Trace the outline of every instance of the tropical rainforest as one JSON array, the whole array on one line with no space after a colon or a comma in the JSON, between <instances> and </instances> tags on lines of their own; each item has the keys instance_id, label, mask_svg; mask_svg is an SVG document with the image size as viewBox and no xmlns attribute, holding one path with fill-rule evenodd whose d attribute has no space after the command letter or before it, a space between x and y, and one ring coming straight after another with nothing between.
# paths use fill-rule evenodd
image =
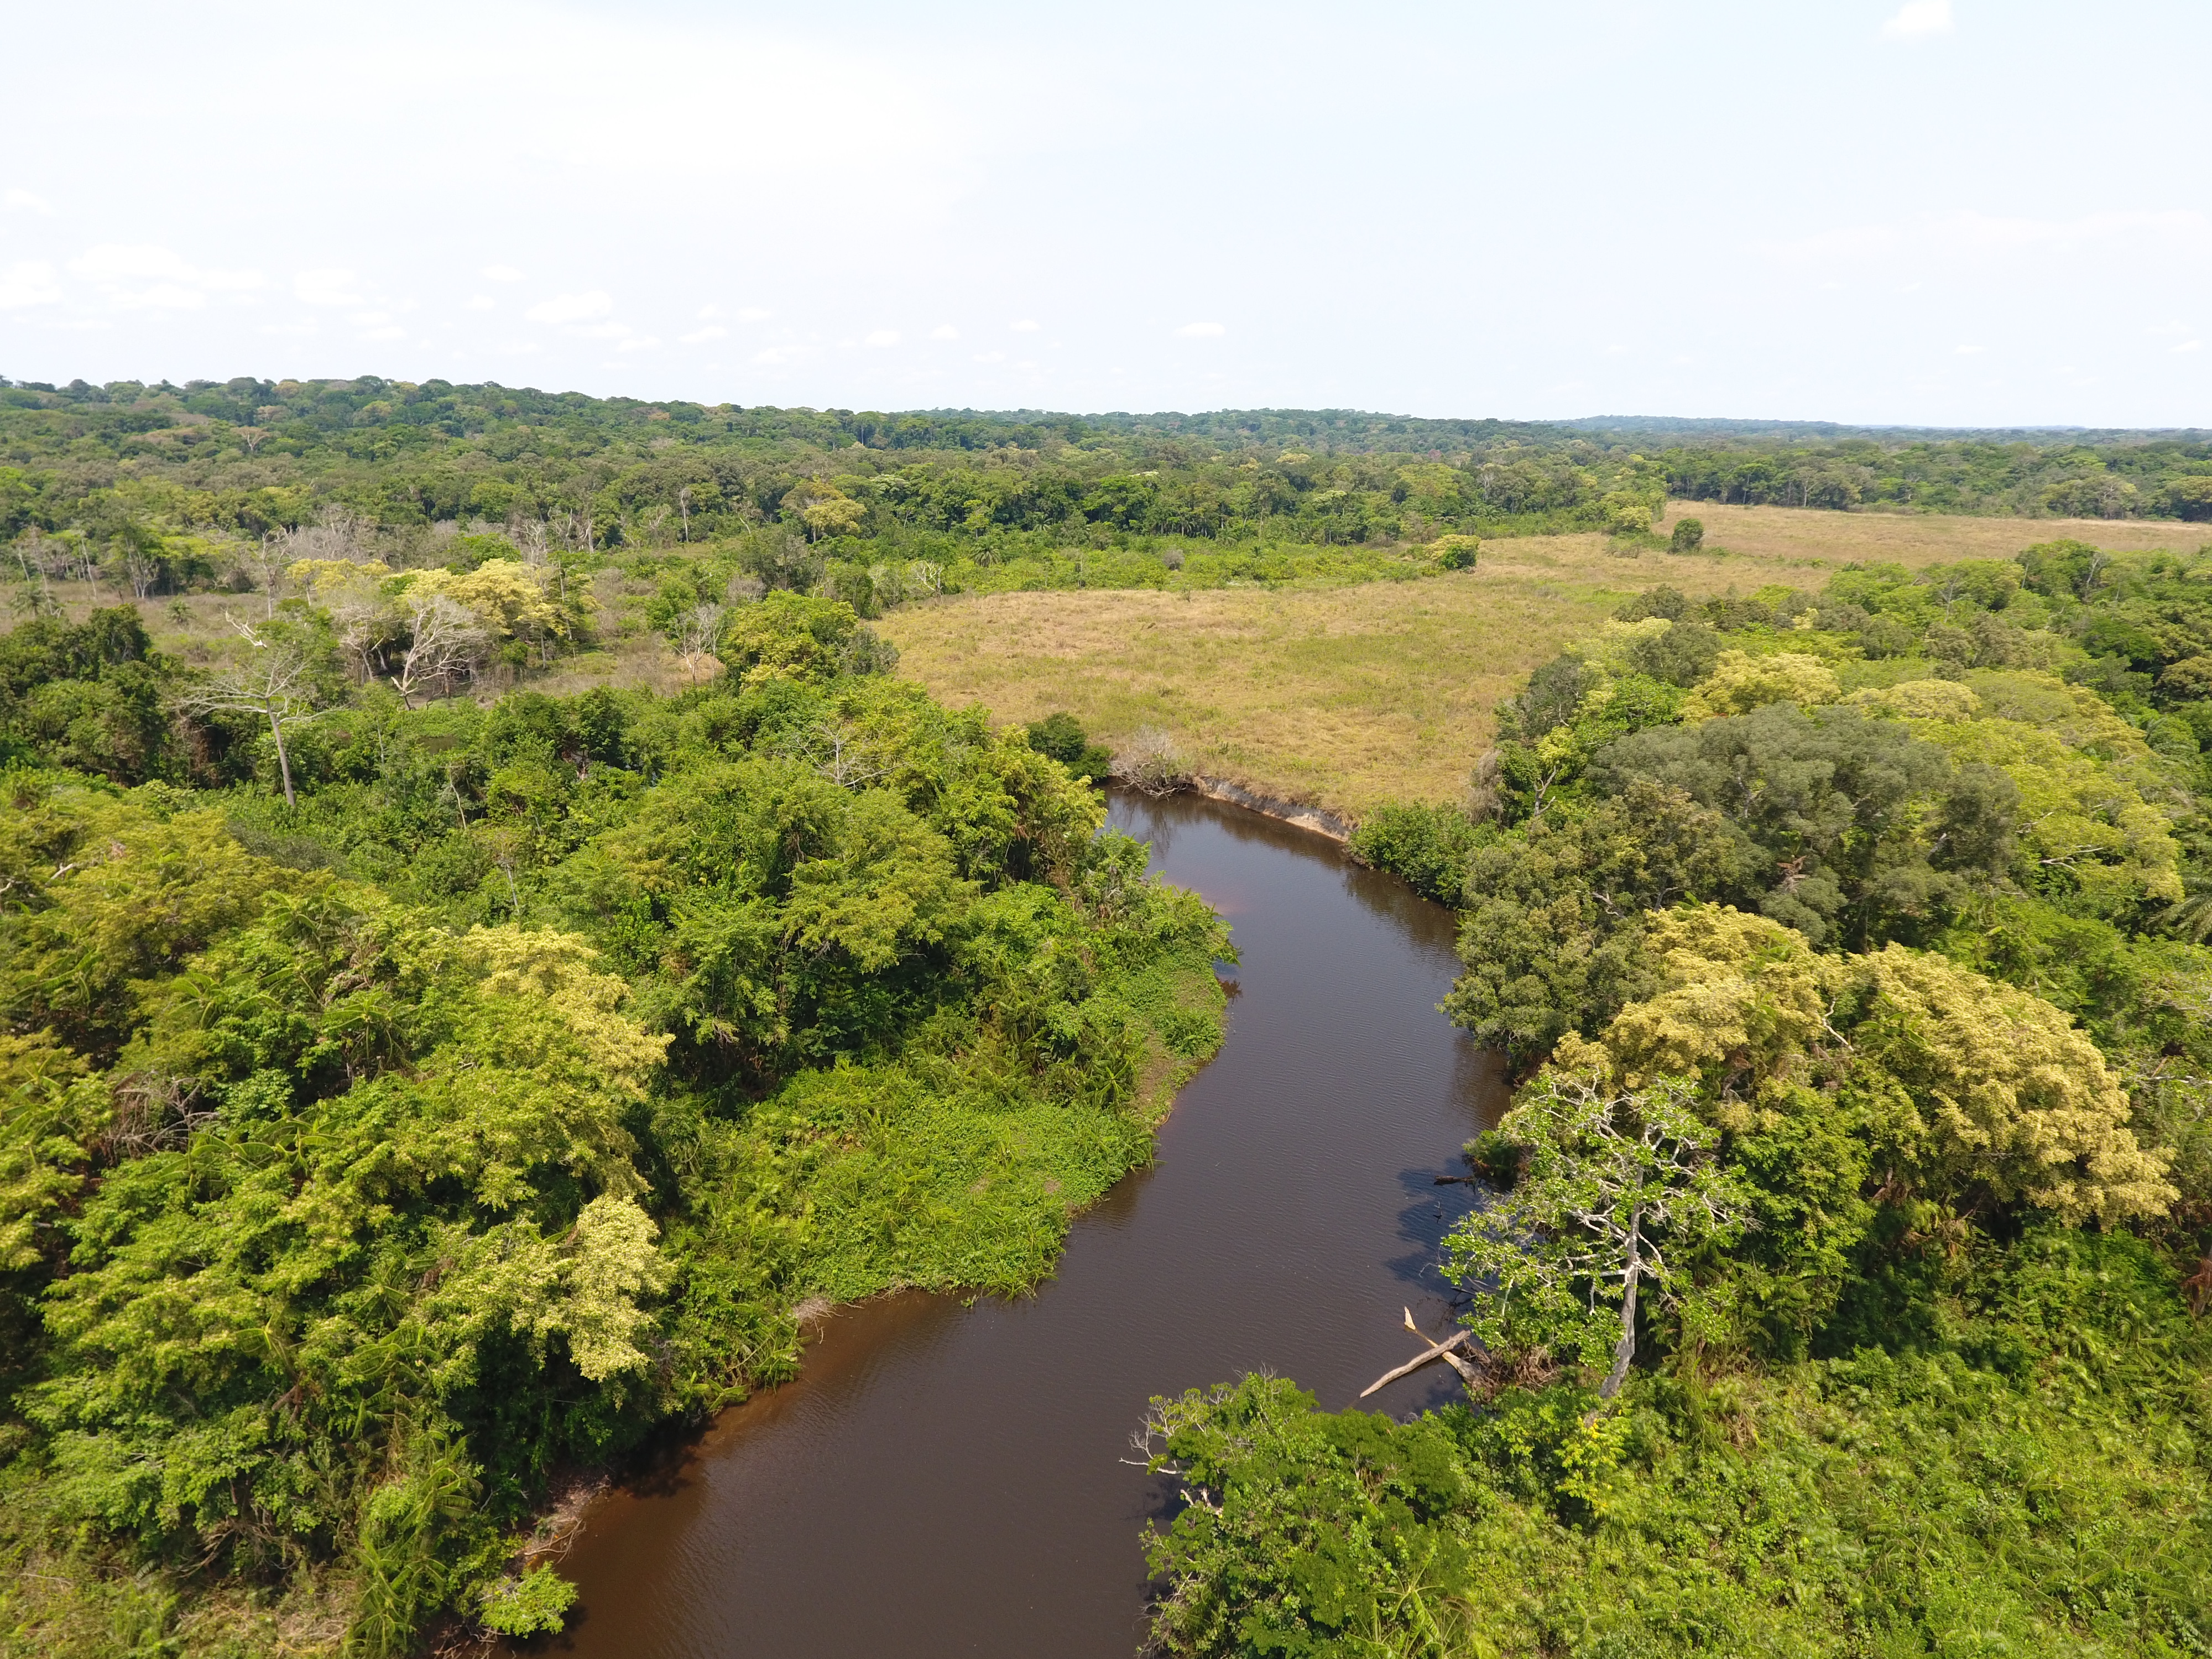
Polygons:
<instances>
[{"instance_id":1,"label":"tropical rainforest","mask_svg":"<svg viewBox=\"0 0 2212 1659\"><path fill-rule=\"evenodd\" d=\"M997 731L878 672L884 656L848 605L778 591L714 631L716 675L694 691L434 697L370 676L330 605L312 569L216 665L191 668L152 649L133 605L30 618L0 639L0 1647L9 1652L402 1654L446 1633L557 1631L574 1592L542 1558L538 1519L579 1477L794 1370L805 1311L899 1285L1018 1291L1049 1270L1073 1213L1149 1156L1152 1128L1182 1076L1219 1042L1225 931L1198 898L1148 879L1143 845L1105 832L1095 754L1071 721ZM497 561L390 580L401 660L449 623L482 646L511 599L563 626L558 592Z\"/></svg>"},{"instance_id":2,"label":"tropical rainforest","mask_svg":"<svg viewBox=\"0 0 2212 1659\"><path fill-rule=\"evenodd\" d=\"M1464 804L1406 804L1370 815L1354 849L1460 909L1462 973L1444 1011L1513 1067L1511 1108L1467 1153L1490 1196L1445 1242L1445 1267L1462 1289L1465 1403L1413 1419L1322 1411L1290 1380L1258 1376L1155 1402L1144 1439L1185 1501L1151 1536L1160 1650L1203 1655L2203 1654L2212 1636L2212 840L2203 749L2212 725L2212 556L2106 555L2066 541L1943 568L1847 567L1815 592L1778 587L1698 605L1657 586L1527 680Z\"/></svg>"},{"instance_id":3,"label":"tropical rainforest","mask_svg":"<svg viewBox=\"0 0 2212 1659\"><path fill-rule=\"evenodd\" d=\"M751 577L770 586L828 587L861 613L950 588L1192 586L1310 578L1404 578L1465 563L1480 537L1563 529L1646 534L1668 497L1839 509L2212 520L2212 434L2044 432L1953 434L1733 422L1425 421L1336 410L1090 416L748 409L365 378L351 380L0 385L0 538L13 541L20 572L78 570L155 596L235 566L240 548L340 511L407 549L408 562L448 562L438 538L473 524L538 526L556 551L645 553L744 543Z\"/></svg>"},{"instance_id":4,"label":"tropical rainforest","mask_svg":"<svg viewBox=\"0 0 2212 1659\"><path fill-rule=\"evenodd\" d=\"M1668 496L1826 509L2212 518L2212 449L2202 434L1918 434L1687 423L1425 422L1323 410L1139 417L737 410L443 384L249 381L0 386L0 526L15 620L0 654L0 1641L19 1652L410 1652L447 1634L555 1632L571 1603L543 1528L576 1482L793 1369L807 1310L897 1285L1013 1291L1048 1271L1073 1213L1144 1158L1173 1087L1220 1042L1222 924L1102 824L1106 754L1066 715L1006 729L899 682L872 617L949 590L1418 579L1472 564L1483 538L1571 528L1644 542ZM1200 1654L2203 1653L2212 1638L2206 1480L2212 1287L2212 562L2040 540L2012 562L1839 570L1821 586L1692 602L1657 586L1521 689L1466 801L1373 812L1354 851L1462 912L1463 971L1445 1012L1515 1068L1514 1108L1468 1155L1493 1194L1449 1247L1465 1297L1469 1404L1411 1421L1320 1411L1287 1380L1256 1377L1158 1404L1145 1432L1187 1502L1152 1538L1158 1647ZM683 666L681 687L537 690L600 642L611 597L636 604Z\"/></svg>"}]
</instances>

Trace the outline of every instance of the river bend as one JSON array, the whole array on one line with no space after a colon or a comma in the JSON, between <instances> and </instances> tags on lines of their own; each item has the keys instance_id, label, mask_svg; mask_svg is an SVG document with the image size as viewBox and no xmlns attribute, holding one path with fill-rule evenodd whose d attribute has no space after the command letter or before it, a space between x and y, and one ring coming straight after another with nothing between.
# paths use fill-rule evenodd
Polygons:
<instances>
[{"instance_id":1,"label":"river bend","mask_svg":"<svg viewBox=\"0 0 2212 1659\"><path fill-rule=\"evenodd\" d=\"M808 1349L801 1378L726 1413L665 1470L600 1502L562 1567L583 1595L562 1650L594 1659L1131 1659L1142 1636L1146 1587L1139 1533L1165 1500L1164 1482L1121 1462L1149 1398L1264 1369L1294 1378L1333 1408L1415 1349L1401 1325L1404 1305L1432 1333L1449 1328L1448 1289L1434 1272L1437 1239L1469 1202L1468 1188L1433 1182L1504 1103L1495 1067L1434 1010L1455 974L1452 916L1388 877L1352 866L1332 842L1240 809L1187 797L1159 801L1116 795L1113 823L1151 842L1156 871L1201 893L1231 921L1240 954L1223 1051L1184 1091L1158 1137L1158 1158L1076 1222L1057 1273L1030 1297L1009 1302L904 1293L837 1313ZM1401 1416L1447 1396L1456 1379L1433 1366L1368 1402Z\"/></svg>"}]
</instances>

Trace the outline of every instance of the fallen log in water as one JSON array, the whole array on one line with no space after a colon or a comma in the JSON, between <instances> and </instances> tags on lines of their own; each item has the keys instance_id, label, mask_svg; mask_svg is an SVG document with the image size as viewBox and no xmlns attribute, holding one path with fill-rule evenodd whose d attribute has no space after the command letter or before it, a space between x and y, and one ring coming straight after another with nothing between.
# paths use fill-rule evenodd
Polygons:
<instances>
[{"instance_id":1,"label":"fallen log in water","mask_svg":"<svg viewBox=\"0 0 2212 1659\"><path fill-rule=\"evenodd\" d=\"M1462 1331L1435 1345L1412 1360L1388 1372L1363 1391L1359 1397L1364 1398L1433 1360L1443 1358L1470 1385L1476 1380L1476 1370L1453 1351L1462 1348L1469 1339L1469 1333ZM1409 1309L1404 1310L1406 1327L1419 1335Z\"/></svg>"}]
</instances>

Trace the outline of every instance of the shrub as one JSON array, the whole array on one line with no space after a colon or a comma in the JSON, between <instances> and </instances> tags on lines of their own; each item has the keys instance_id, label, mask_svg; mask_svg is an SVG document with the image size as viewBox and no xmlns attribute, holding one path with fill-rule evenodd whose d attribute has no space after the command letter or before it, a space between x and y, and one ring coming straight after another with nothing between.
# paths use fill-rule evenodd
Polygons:
<instances>
[{"instance_id":1,"label":"shrub","mask_svg":"<svg viewBox=\"0 0 2212 1659\"><path fill-rule=\"evenodd\" d=\"M1462 903L1468 859L1480 833L1474 823L1459 809L1442 804L1390 803L1380 808L1358 827L1350 839L1349 850L1361 863L1401 876L1425 896L1455 907Z\"/></svg>"},{"instance_id":2,"label":"shrub","mask_svg":"<svg viewBox=\"0 0 2212 1659\"><path fill-rule=\"evenodd\" d=\"M1112 775L1148 794L1163 795L1176 793L1188 787L1191 778L1185 758L1172 736L1157 727L1146 726L1134 733L1126 746L1114 756Z\"/></svg>"},{"instance_id":3,"label":"shrub","mask_svg":"<svg viewBox=\"0 0 2212 1659\"><path fill-rule=\"evenodd\" d=\"M1461 534L1447 534L1437 538L1431 547L1432 558L1440 568L1455 571L1473 569L1476 566L1481 545L1479 538Z\"/></svg>"},{"instance_id":4,"label":"shrub","mask_svg":"<svg viewBox=\"0 0 2212 1659\"><path fill-rule=\"evenodd\" d=\"M1089 742L1087 733L1073 715L1061 710L1025 727L1028 747L1062 763L1074 775L1102 784L1112 775L1113 756L1106 747Z\"/></svg>"},{"instance_id":5,"label":"shrub","mask_svg":"<svg viewBox=\"0 0 2212 1659\"><path fill-rule=\"evenodd\" d=\"M540 1565L520 1577L500 1580L485 1591L481 1622L488 1632L516 1638L556 1633L562 1629L565 1613L577 1598L577 1586L561 1578L549 1565Z\"/></svg>"}]
</instances>

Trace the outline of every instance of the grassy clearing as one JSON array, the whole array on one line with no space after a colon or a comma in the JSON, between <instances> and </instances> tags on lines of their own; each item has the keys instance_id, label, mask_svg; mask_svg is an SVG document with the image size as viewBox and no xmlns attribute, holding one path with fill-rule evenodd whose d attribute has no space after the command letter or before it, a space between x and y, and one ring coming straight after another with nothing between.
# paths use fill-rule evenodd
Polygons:
<instances>
[{"instance_id":1,"label":"grassy clearing","mask_svg":"<svg viewBox=\"0 0 2212 1659\"><path fill-rule=\"evenodd\" d=\"M2212 538L2207 526L2172 520L2033 520L1999 517L1873 513L1850 514L1771 507L1724 506L1709 502L1671 501L1660 527L1664 534L1680 517L1695 517L1705 524L1707 541L1753 557L1812 561L1828 565L1846 562L1894 561L1912 567L1968 558L2008 558L2031 544L2064 538L2077 539L2116 551L2191 550Z\"/></svg>"},{"instance_id":2,"label":"grassy clearing","mask_svg":"<svg viewBox=\"0 0 2212 1659\"><path fill-rule=\"evenodd\" d=\"M964 593L895 611L877 625L902 652L902 672L951 702L981 702L999 718L1026 721L1064 708L1109 744L1152 725L1170 732L1200 770L1251 787L1358 815L1385 798L1455 799L1491 737L1489 710L1513 684L1631 592L1664 581L1696 598L1777 582L1814 588L1845 562L1892 560L1911 567L1969 557L2008 557L2031 542L2070 536L2117 550L2196 547L2203 528L2171 521L2045 520L1826 512L1674 502L1659 528L1691 515L1705 524L1708 551L1690 556L1650 550L1625 558L1599 533L1493 540L1476 573L1390 580L1400 565L1368 550L1301 549L1279 580L1208 586L1203 572L1170 572L1145 555L1159 586ZM694 681L643 615L653 583L608 568L592 579L598 619L593 648L527 671L522 686L569 696L600 684L675 695ZM159 649L196 666L216 663L237 649L225 616L260 618L266 601L250 592L148 599L137 606ZM118 600L112 587L59 581L52 591L70 617ZM477 690L486 699L514 684L511 671L496 670ZM1095 580L1134 580L1105 568L1115 556L1093 553ZM696 671L702 680L721 672L711 659Z\"/></svg>"},{"instance_id":3,"label":"grassy clearing","mask_svg":"<svg viewBox=\"0 0 2212 1659\"><path fill-rule=\"evenodd\" d=\"M1151 725L1170 732L1201 772L1356 816L1386 798L1455 799L1492 736L1490 709L1518 680L1637 590L1664 581L1696 598L1777 583L1817 588L1837 566L1884 558L1914 567L1969 557L2006 557L2033 542L2071 535L2116 549L2194 546L2195 526L2160 523L1912 517L1676 503L1667 517L1698 516L1720 552L1619 556L1601 534L1528 538L1487 544L1478 571L1419 580L1323 587L1243 586L1196 592L1064 592L958 596L900 610L878 625L902 650L901 672L951 704L981 702L1002 719L1029 720L1064 708L1109 744Z\"/></svg>"}]
</instances>

